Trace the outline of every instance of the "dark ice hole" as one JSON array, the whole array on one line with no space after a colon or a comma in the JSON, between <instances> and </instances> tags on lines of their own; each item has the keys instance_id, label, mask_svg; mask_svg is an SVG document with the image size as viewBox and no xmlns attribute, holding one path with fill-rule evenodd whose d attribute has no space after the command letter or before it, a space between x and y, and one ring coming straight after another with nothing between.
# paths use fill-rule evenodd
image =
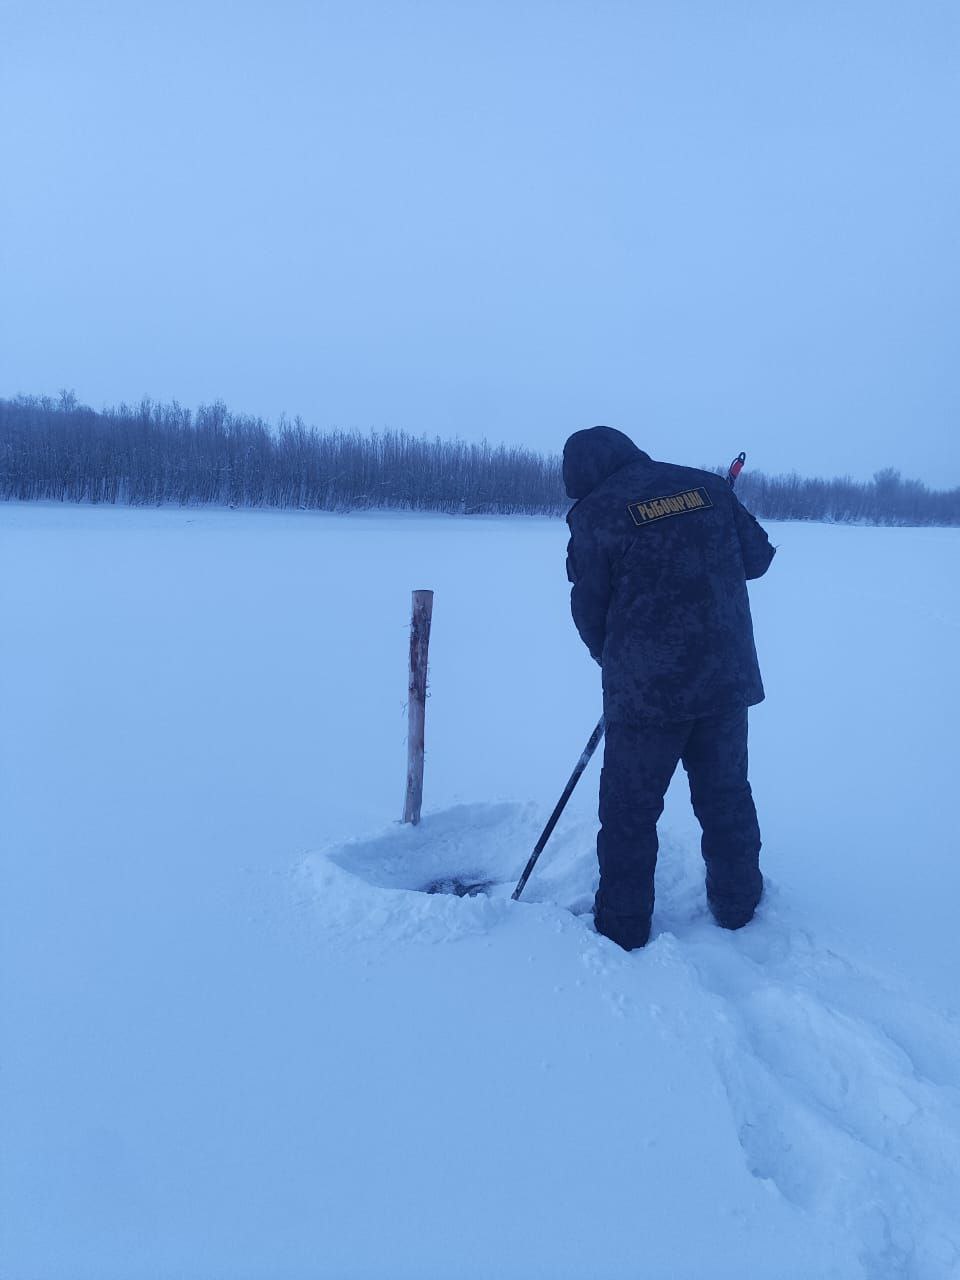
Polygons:
<instances>
[{"instance_id":1,"label":"dark ice hole","mask_svg":"<svg viewBox=\"0 0 960 1280\"><path fill-rule=\"evenodd\" d=\"M460 897L477 895L483 893L495 884L494 880L479 880L468 877L453 876L435 879L424 886L423 891L429 894L452 894Z\"/></svg>"}]
</instances>

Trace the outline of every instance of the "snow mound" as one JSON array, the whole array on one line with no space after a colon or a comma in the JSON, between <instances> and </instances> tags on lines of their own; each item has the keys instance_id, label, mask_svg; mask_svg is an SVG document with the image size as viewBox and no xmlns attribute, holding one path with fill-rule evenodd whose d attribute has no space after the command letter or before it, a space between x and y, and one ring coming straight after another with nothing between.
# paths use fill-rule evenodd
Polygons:
<instances>
[{"instance_id":1,"label":"snow mound","mask_svg":"<svg viewBox=\"0 0 960 1280\"><path fill-rule=\"evenodd\" d=\"M574 916L589 907L596 881L593 822L560 825L519 904L509 896L542 826L543 813L533 805L476 803L433 813L417 828L397 825L385 832L331 848L307 860L322 929L344 947L382 945L385 962L395 963L414 944L454 942L488 935L481 969L468 980L477 1011L489 982L494 1020L505 982L516 983L518 954L546 965L541 1002L562 991L576 992L576 1023L587 1026L595 1008L613 1014L621 1030L597 1053L617 1055L618 1036L634 1023L637 1047L631 1066L660 1095L672 1054L695 1062L705 1096L716 1098L748 1176L833 1242L857 1240L858 1263L838 1263L836 1275L910 1276L920 1280L948 1280L960 1265L960 1029L955 1018L924 1005L911 991L842 952L835 940L814 936L771 881L755 922L735 934L716 928L704 905L702 861L695 846L662 831L653 940L644 951L627 955ZM457 897L457 887L489 881L484 893ZM805 1274L806 1262L781 1274Z\"/></svg>"},{"instance_id":2,"label":"snow mound","mask_svg":"<svg viewBox=\"0 0 960 1280\"><path fill-rule=\"evenodd\" d=\"M304 868L313 885L322 923L331 936L395 941L402 938L423 942L449 941L493 929L508 917L513 889L542 828L543 814L534 804L464 804L426 815L418 826L397 823L386 831L330 847L307 858ZM593 825L581 821L556 831L523 895L525 905L550 904L545 910L580 913L590 909L596 880Z\"/></svg>"}]
</instances>

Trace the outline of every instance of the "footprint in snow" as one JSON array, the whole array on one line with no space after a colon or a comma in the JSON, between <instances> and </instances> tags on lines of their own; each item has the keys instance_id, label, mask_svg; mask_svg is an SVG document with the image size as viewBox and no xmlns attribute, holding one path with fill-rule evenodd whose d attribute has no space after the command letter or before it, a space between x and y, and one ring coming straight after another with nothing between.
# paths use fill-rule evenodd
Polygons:
<instances>
[{"instance_id":1,"label":"footprint in snow","mask_svg":"<svg viewBox=\"0 0 960 1280\"><path fill-rule=\"evenodd\" d=\"M811 1213L831 1216L865 1241L864 1262L868 1275L899 1280L957 1280L960 1263L960 1025L832 950L819 946L809 933L790 925L774 885L755 922L734 936L691 923L673 953L685 964L704 995L712 1048L748 1165L755 1176L772 1181L785 1197Z\"/></svg>"}]
</instances>

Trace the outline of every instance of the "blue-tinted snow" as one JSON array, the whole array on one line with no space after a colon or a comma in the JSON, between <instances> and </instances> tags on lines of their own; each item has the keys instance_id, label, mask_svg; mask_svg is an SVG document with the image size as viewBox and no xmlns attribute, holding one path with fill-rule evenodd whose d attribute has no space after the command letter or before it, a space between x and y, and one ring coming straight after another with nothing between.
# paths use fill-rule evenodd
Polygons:
<instances>
[{"instance_id":1,"label":"blue-tinted snow","mask_svg":"<svg viewBox=\"0 0 960 1280\"><path fill-rule=\"evenodd\" d=\"M769 701L753 714L753 769L771 891L756 922L735 937L717 931L703 914L695 833L680 780L668 797L653 943L627 957L574 914L590 898L597 763L588 772L519 905L508 893L598 714L597 674L568 622L561 521L0 507L3 875L3 1273L24 1280L408 1276L953 1277L960 1262L960 1035L955 987L960 862L950 804L957 704L958 532L778 526L775 569L751 590ZM425 821L417 831L401 827L408 591L435 587ZM416 891L438 873L494 878L490 896L465 899Z\"/></svg>"}]
</instances>

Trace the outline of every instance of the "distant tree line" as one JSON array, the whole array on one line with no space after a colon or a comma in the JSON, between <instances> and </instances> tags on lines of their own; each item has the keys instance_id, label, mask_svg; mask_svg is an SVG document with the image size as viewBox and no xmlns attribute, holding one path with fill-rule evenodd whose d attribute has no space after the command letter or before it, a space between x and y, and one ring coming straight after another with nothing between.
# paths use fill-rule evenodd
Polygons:
<instances>
[{"instance_id":1,"label":"distant tree line","mask_svg":"<svg viewBox=\"0 0 960 1280\"><path fill-rule=\"evenodd\" d=\"M887 525L960 525L960 487L949 490L932 490L918 480L904 479L898 470L889 468L877 472L870 482L860 482L847 477L830 479L804 478L794 474L772 477L745 469L737 483L737 494L746 507L760 517L775 520L810 520Z\"/></svg>"},{"instance_id":2,"label":"distant tree line","mask_svg":"<svg viewBox=\"0 0 960 1280\"><path fill-rule=\"evenodd\" d=\"M565 506L557 461L523 448L417 438L401 431L364 435L354 432L318 432L297 419L273 429L261 419L230 413L222 402L200 407L195 414L175 404L142 403L94 412L64 393L58 401L35 397L0 400L0 497L140 505L191 504L310 509L402 508L456 513L555 514Z\"/></svg>"},{"instance_id":3,"label":"distant tree line","mask_svg":"<svg viewBox=\"0 0 960 1280\"><path fill-rule=\"evenodd\" d=\"M429 439L391 431L365 436L355 432L319 432L296 419L273 428L261 419L230 413L221 401L192 411L147 400L96 412L65 391L57 400L45 397L0 398L0 498L139 505L193 504L331 510L398 508L472 514L563 514L570 506L563 490L559 459L522 448ZM960 488L937 492L888 468L867 482L764 475L747 469L738 482L739 498L761 518L905 525L960 525Z\"/></svg>"}]
</instances>

